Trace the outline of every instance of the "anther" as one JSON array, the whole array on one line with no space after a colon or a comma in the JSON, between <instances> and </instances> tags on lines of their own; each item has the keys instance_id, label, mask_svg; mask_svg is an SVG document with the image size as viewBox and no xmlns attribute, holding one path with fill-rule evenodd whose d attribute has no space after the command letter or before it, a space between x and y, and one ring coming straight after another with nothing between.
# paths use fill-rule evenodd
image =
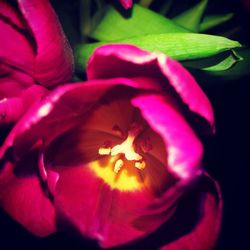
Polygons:
<instances>
[{"instance_id":1,"label":"anther","mask_svg":"<svg viewBox=\"0 0 250 250\"><path fill-rule=\"evenodd\" d=\"M118 173L124 164L123 160L122 159L118 159L115 164L114 168L114 172L117 173Z\"/></svg>"},{"instance_id":2,"label":"anther","mask_svg":"<svg viewBox=\"0 0 250 250\"><path fill-rule=\"evenodd\" d=\"M111 148L110 147L106 148L103 147L99 148L98 152L100 156L101 155L109 155L111 151Z\"/></svg>"},{"instance_id":3,"label":"anther","mask_svg":"<svg viewBox=\"0 0 250 250\"><path fill-rule=\"evenodd\" d=\"M146 166L146 165L145 161L141 161L143 162L135 162L135 167L141 170L143 170Z\"/></svg>"}]
</instances>

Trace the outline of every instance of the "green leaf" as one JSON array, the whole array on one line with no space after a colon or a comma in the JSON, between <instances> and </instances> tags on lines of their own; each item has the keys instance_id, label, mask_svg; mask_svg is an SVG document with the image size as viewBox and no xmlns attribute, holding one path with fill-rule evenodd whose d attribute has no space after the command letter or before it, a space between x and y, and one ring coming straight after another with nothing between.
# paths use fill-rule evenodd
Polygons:
<instances>
[{"instance_id":1,"label":"green leaf","mask_svg":"<svg viewBox=\"0 0 250 250\"><path fill-rule=\"evenodd\" d=\"M237 50L237 56L238 56L245 59L244 60L240 60L236 65L228 70L224 71L214 72L209 72L209 74L211 74L215 76L219 76L222 77L227 80L231 79L235 79L240 77L243 76L250 75L250 49L248 48L243 48L245 49Z\"/></svg>"},{"instance_id":2,"label":"green leaf","mask_svg":"<svg viewBox=\"0 0 250 250\"><path fill-rule=\"evenodd\" d=\"M172 19L173 20L178 24L185 28L198 33L201 20L207 5L208 0L201 0L198 4L177 16Z\"/></svg>"},{"instance_id":3,"label":"green leaf","mask_svg":"<svg viewBox=\"0 0 250 250\"><path fill-rule=\"evenodd\" d=\"M203 68L203 70L208 71L216 72L220 71L224 71L229 69L233 67L236 63L243 60L243 58L237 54L233 49L232 52L232 53L220 62L217 64L209 67Z\"/></svg>"},{"instance_id":4,"label":"green leaf","mask_svg":"<svg viewBox=\"0 0 250 250\"><path fill-rule=\"evenodd\" d=\"M162 52L169 56L178 60L187 60L203 58L211 56L229 50L233 48L241 47L240 43L236 41L230 40L224 37L201 34L187 33L173 33L169 34L156 34L152 35L140 36L122 40L112 41L112 43L125 44L130 44L135 45L143 49L150 51L157 51ZM76 50L76 64L81 67L84 67L87 61L93 52L95 48L104 44L107 44L107 42L98 42L79 46Z\"/></svg>"},{"instance_id":5,"label":"green leaf","mask_svg":"<svg viewBox=\"0 0 250 250\"><path fill-rule=\"evenodd\" d=\"M128 19L124 17L111 6L108 7L104 14L102 19L94 30L89 36L93 38L102 41L111 41L136 36L140 36L150 34L173 33L188 32L187 30L174 23L173 21L148 9L136 4L134 4L131 15Z\"/></svg>"},{"instance_id":6,"label":"green leaf","mask_svg":"<svg viewBox=\"0 0 250 250\"><path fill-rule=\"evenodd\" d=\"M205 16L202 22L201 22L199 31L202 32L206 31L207 30L217 26L229 20L233 17L234 14L232 13L226 13L228 14L219 15L215 15Z\"/></svg>"},{"instance_id":7,"label":"green leaf","mask_svg":"<svg viewBox=\"0 0 250 250\"><path fill-rule=\"evenodd\" d=\"M207 72L214 72L225 71L230 69L237 63L238 63L243 60L243 57L237 52L233 49L232 50L228 50L218 54L208 57L199 59L183 61L182 64L186 67L190 69L196 69L203 70Z\"/></svg>"}]
</instances>

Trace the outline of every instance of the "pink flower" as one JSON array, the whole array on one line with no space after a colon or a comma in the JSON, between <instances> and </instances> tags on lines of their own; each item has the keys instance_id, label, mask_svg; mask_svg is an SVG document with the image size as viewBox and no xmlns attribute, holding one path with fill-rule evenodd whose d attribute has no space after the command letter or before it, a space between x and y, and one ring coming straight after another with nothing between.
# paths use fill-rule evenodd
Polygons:
<instances>
[{"instance_id":1,"label":"pink flower","mask_svg":"<svg viewBox=\"0 0 250 250\"><path fill-rule=\"evenodd\" d=\"M163 239L152 240L148 243L163 249L211 249L214 245L219 232L221 213L221 198L218 186L202 169L203 147L196 133L214 131L214 120L212 108L208 99L191 75L177 62L160 53L150 53L129 45L107 45L98 48L89 61L87 69L88 81L59 87L30 109L11 131L0 150L0 157L4 163L0 175L0 204L9 214L35 235L43 236L60 229L56 221L62 220L75 228L85 236L98 241L102 247L114 247L140 239L148 240L160 236L164 233Z\"/></svg>"},{"instance_id":2,"label":"pink flower","mask_svg":"<svg viewBox=\"0 0 250 250\"><path fill-rule=\"evenodd\" d=\"M71 79L73 66L73 62L72 53L61 27L58 19L48 0L41 1L29 0L17 0L17 6L12 5L9 1L3 0L0 3L0 31L1 29L0 50L0 125L16 121L32 103L38 99L47 92L46 88L51 88L59 84Z\"/></svg>"},{"instance_id":3,"label":"pink flower","mask_svg":"<svg viewBox=\"0 0 250 250\"><path fill-rule=\"evenodd\" d=\"M130 9L131 8L133 4L133 0L119 0L121 4L123 7L123 8L128 9Z\"/></svg>"}]
</instances>

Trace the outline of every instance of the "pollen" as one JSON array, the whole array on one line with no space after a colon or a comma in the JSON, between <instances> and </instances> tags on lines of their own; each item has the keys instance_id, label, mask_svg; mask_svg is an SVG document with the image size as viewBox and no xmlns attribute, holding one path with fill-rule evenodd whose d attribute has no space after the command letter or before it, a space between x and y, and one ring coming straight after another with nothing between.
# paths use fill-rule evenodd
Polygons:
<instances>
[{"instance_id":1,"label":"pollen","mask_svg":"<svg viewBox=\"0 0 250 250\"><path fill-rule=\"evenodd\" d=\"M99 155L109 155L111 151L111 148L110 147L106 148L105 147L101 147L101 149L100 147L98 151Z\"/></svg>"},{"instance_id":2,"label":"pollen","mask_svg":"<svg viewBox=\"0 0 250 250\"><path fill-rule=\"evenodd\" d=\"M112 158L119 159L115 161L115 163L113 171L117 174L123 166L124 165L126 165L123 160L128 161L132 161L134 165L135 168L142 170L146 167L146 164L144 160L143 162L143 157L135 151L134 146L134 142L139 133L141 132L142 128L140 125L136 124L132 124L131 128L128 132L128 135L126 139L120 144L116 145L112 148L108 147L100 147L98 151L99 155L110 155Z\"/></svg>"},{"instance_id":3,"label":"pollen","mask_svg":"<svg viewBox=\"0 0 250 250\"><path fill-rule=\"evenodd\" d=\"M122 159L118 159L115 164L114 168L114 172L117 173L118 173L124 164L123 160Z\"/></svg>"},{"instance_id":4,"label":"pollen","mask_svg":"<svg viewBox=\"0 0 250 250\"><path fill-rule=\"evenodd\" d=\"M130 134L125 141L121 144L117 145L111 149L111 156L114 156L120 154L124 154L126 159L130 161L134 160L137 161L142 159L142 157L134 151L133 143L135 138L135 137L132 136Z\"/></svg>"}]
</instances>

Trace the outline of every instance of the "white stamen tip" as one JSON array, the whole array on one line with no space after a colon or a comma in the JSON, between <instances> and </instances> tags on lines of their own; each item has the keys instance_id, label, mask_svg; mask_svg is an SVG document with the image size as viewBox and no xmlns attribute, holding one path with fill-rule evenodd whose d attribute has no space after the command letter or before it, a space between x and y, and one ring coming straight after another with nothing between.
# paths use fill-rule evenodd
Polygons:
<instances>
[{"instance_id":1,"label":"white stamen tip","mask_svg":"<svg viewBox=\"0 0 250 250\"><path fill-rule=\"evenodd\" d=\"M101 149L100 147L98 151L99 155L109 155L111 151L111 148L107 148L101 147Z\"/></svg>"}]
</instances>

